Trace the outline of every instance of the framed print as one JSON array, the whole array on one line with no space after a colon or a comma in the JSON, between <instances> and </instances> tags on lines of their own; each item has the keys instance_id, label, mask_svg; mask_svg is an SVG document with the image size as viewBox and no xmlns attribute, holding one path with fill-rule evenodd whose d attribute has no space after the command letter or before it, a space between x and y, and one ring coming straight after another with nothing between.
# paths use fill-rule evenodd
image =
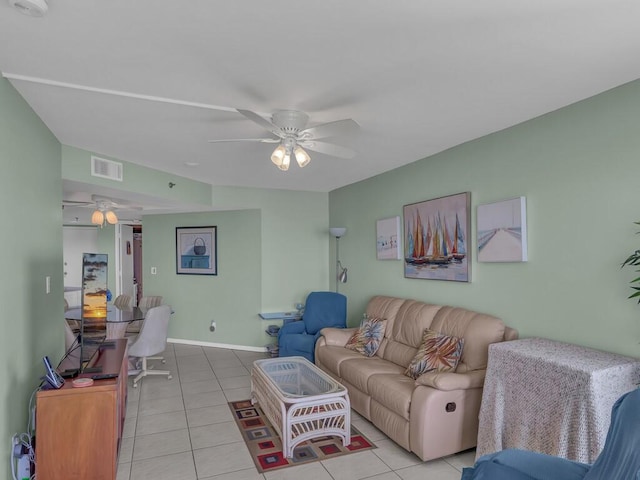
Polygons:
<instances>
[{"instance_id":1,"label":"framed print","mask_svg":"<svg viewBox=\"0 0 640 480\"><path fill-rule=\"evenodd\" d=\"M176 227L176 252L177 274L210 275L217 275L217 226L207 226L205 227Z\"/></svg>"},{"instance_id":2,"label":"framed print","mask_svg":"<svg viewBox=\"0 0 640 480\"><path fill-rule=\"evenodd\" d=\"M470 230L470 192L466 192L403 206L404 224L404 270L406 278L427 279L470 282L469 234Z\"/></svg>"},{"instance_id":3,"label":"framed print","mask_svg":"<svg viewBox=\"0 0 640 480\"><path fill-rule=\"evenodd\" d=\"M398 216L384 219L376 221L376 252L378 260L384 260L391 259L396 260L401 259L400 240L400 217Z\"/></svg>"},{"instance_id":4,"label":"framed print","mask_svg":"<svg viewBox=\"0 0 640 480\"><path fill-rule=\"evenodd\" d=\"M512 199L477 206L477 228L478 262L527 262L526 197L519 197Z\"/></svg>"}]
</instances>

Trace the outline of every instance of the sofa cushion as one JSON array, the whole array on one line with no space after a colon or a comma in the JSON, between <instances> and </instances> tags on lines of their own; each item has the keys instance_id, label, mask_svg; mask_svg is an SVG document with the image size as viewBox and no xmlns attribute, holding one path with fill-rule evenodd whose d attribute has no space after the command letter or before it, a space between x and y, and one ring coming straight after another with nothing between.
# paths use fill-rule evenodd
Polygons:
<instances>
[{"instance_id":1,"label":"sofa cushion","mask_svg":"<svg viewBox=\"0 0 640 480\"><path fill-rule=\"evenodd\" d=\"M441 306L428 304L412 300L406 300L401 306L397 314L391 332L387 334L387 341L381 356L385 359L406 368L414 357L421 342L421 338L425 328L429 328L436 314L440 310Z\"/></svg>"},{"instance_id":2,"label":"sofa cushion","mask_svg":"<svg viewBox=\"0 0 640 480\"><path fill-rule=\"evenodd\" d=\"M346 343L345 348L355 351L365 356L370 357L376 354L385 332L386 320L376 317L372 318L368 318L363 321L359 329L355 331L351 338Z\"/></svg>"},{"instance_id":3,"label":"sofa cushion","mask_svg":"<svg viewBox=\"0 0 640 480\"><path fill-rule=\"evenodd\" d=\"M502 341L505 333L505 325L501 320L490 315L475 312L460 308L446 306L440 309L437 313L430 328L434 331L466 339L460 364L457 371L462 372L486 368L488 359L488 348L490 344Z\"/></svg>"},{"instance_id":4,"label":"sofa cushion","mask_svg":"<svg viewBox=\"0 0 640 480\"><path fill-rule=\"evenodd\" d=\"M370 376L374 374L402 374L405 369L391 362L386 361L376 356L370 357L366 357L356 354L358 358L353 358L343 361L340 365L340 377L344 379L358 389L366 394L370 394L368 385Z\"/></svg>"},{"instance_id":5,"label":"sofa cushion","mask_svg":"<svg viewBox=\"0 0 640 480\"><path fill-rule=\"evenodd\" d=\"M320 364L339 377L342 378L341 371L341 366L344 361L363 357L359 353L342 347L326 345L316 350L316 363Z\"/></svg>"},{"instance_id":6,"label":"sofa cushion","mask_svg":"<svg viewBox=\"0 0 640 480\"><path fill-rule=\"evenodd\" d=\"M368 386L371 398L395 413L407 420L409 420L410 407L412 395L415 387L414 381L406 376L399 374L374 374L369 379Z\"/></svg>"},{"instance_id":7,"label":"sofa cushion","mask_svg":"<svg viewBox=\"0 0 640 480\"><path fill-rule=\"evenodd\" d=\"M422 335L422 342L416 354L404 373L408 376L414 379L427 372L433 371L444 372L454 372L460 360L462 354L464 343L464 339L439 333L427 328Z\"/></svg>"}]
</instances>

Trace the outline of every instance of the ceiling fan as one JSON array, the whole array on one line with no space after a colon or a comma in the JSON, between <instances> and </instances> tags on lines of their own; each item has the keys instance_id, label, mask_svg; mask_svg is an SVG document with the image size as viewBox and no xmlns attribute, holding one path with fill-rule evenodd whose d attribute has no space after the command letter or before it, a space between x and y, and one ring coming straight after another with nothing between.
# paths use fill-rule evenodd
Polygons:
<instances>
[{"instance_id":1,"label":"ceiling fan","mask_svg":"<svg viewBox=\"0 0 640 480\"><path fill-rule=\"evenodd\" d=\"M91 201L71 200L63 200L62 208L75 207L86 207L94 209L91 219L91 223L97 225L104 226L105 223L114 224L118 223L118 218L115 212L116 209L138 210L142 210L142 207L131 205L123 201L116 201L108 198L95 195L91 195Z\"/></svg>"},{"instance_id":2,"label":"ceiling fan","mask_svg":"<svg viewBox=\"0 0 640 480\"><path fill-rule=\"evenodd\" d=\"M321 124L305 129L309 118L304 112L293 110L279 110L274 113L270 122L253 111L238 109L237 111L275 136L277 138L249 138L210 140L209 143L228 142L255 142L279 144L270 156L272 161L280 170L287 171L293 154L299 166L303 167L310 163L311 158L305 149L341 158L352 158L357 153L352 150L326 141L319 141L319 139L336 136L353 134L359 130L359 124L350 118Z\"/></svg>"}]
</instances>

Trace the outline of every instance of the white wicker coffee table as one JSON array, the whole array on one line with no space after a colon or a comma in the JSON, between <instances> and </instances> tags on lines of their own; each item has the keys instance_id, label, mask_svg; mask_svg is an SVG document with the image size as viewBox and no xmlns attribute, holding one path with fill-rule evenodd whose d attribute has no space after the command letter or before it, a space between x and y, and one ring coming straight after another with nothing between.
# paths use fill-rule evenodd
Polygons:
<instances>
[{"instance_id":1,"label":"white wicker coffee table","mask_svg":"<svg viewBox=\"0 0 640 480\"><path fill-rule=\"evenodd\" d=\"M254 362L251 374L251 382L252 402L257 402L281 437L284 457L291 458L296 445L311 438L327 435L341 436L344 446L350 445L350 402L346 388L303 357L284 357L258 360Z\"/></svg>"}]
</instances>

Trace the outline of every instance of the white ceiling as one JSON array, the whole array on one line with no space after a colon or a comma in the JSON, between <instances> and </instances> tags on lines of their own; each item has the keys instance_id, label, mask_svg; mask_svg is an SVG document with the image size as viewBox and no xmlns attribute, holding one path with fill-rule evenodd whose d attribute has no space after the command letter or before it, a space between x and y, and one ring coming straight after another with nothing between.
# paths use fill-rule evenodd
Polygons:
<instances>
[{"instance_id":1,"label":"white ceiling","mask_svg":"<svg viewBox=\"0 0 640 480\"><path fill-rule=\"evenodd\" d=\"M328 191L398 167L475 138L509 127L640 77L640 3L636 0L446 0L348 0L189 0L49 0L49 13L41 18L27 17L0 0L0 69L62 143L216 185L232 185L319 191ZM358 151L356 158L343 160L312 152L312 163L303 169L294 164L288 172L281 172L268 160L274 145L258 143L207 143L209 139L261 137L270 135L233 109L248 109L268 117L277 109L299 109L309 114L311 125L350 117L361 125L360 134L335 141ZM184 162L197 162L197 167L186 166Z\"/></svg>"}]
</instances>

